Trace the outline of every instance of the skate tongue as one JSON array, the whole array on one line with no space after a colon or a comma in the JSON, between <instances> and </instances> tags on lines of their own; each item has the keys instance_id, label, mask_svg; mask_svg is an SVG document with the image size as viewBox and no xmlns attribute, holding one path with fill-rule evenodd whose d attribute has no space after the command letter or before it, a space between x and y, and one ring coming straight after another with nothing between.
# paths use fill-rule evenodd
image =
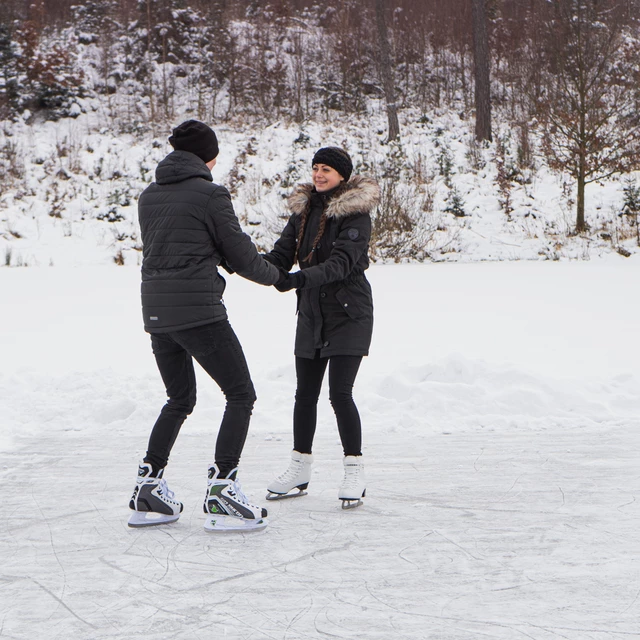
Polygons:
<instances>
[{"instance_id":1,"label":"skate tongue","mask_svg":"<svg viewBox=\"0 0 640 640\"><path fill-rule=\"evenodd\" d=\"M236 481L237 471L238 471L237 467L233 469L226 474L222 473L215 463L209 467L208 472L208 477L210 480L219 479L227 479L232 481Z\"/></svg>"},{"instance_id":2,"label":"skate tongue","mask_svg":"<svg viewBox=\"0 0 640 640\"><path fill-rule=\"evenodd\" d=\"M143 461L139 466L138 473L138 477L145 478L162 478L164 469L163 468L156 470L151 463Z\"/></svg>"}]
</instances>

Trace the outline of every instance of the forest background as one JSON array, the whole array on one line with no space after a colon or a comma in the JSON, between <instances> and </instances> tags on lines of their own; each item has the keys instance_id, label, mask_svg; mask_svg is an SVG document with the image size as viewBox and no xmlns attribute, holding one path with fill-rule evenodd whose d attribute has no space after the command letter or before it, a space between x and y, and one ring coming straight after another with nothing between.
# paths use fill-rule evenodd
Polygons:
<instances>
[{"instance_id":1,"label":"forest background","mask_svg":"<svg viewBox=\"0 0 640 640\"><path fill-rule=\"evenodd\" d=\"M611 253L627 256L638 251L640 198L640 0L348 0L330 3L299 0L87 0L3 0L0 15L0 265L9 266L111 262L117 264L139 264L141 247L135 212L136 195L152 180L156 163L170 150L166 141L173 125L191 117L210 123L220 135L222 153L214 178L229 188L242 224L261 248L269 248L288 215L283 200L297 181L308 180L312 151L327 143L345 146L353 156L357 171L375 176L382 186L383 199L374 216L372 255L376 261L452 261L585 258Z\"/></svg>"}]
</instances>

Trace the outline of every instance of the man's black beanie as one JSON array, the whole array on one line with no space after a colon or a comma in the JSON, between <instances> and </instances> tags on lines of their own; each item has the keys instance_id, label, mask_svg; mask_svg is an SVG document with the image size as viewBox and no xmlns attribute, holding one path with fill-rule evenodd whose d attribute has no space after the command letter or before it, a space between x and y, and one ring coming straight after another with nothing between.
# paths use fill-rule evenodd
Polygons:
<instances>
[{"instance_id":1,"label":"man's black beanie","mask_svg":"<svg viewBox=\"0 0 640 640\"><path fill-rule=\"evenodd\" d=\"M218 141L215 133L210 127L203 123L195 120L188 120L173 129L173 134L168 140L175 150L181 150L191 152L200 158L206 163L216 158L219 152Z\"/></svg>"},{"instance_id":2,"label":"man's black beanie","mask_svg":"<svg viewBox=\"0 0 640 640\"><path fill-rule=\"evenodd\" d=\"M353 168L352 160L346 151L337 147L326 147L318 150L312 160L312 165L319 164L324 164L329 166L336 170L347 182L350 178Z\"/></svg>"}]
</instances>

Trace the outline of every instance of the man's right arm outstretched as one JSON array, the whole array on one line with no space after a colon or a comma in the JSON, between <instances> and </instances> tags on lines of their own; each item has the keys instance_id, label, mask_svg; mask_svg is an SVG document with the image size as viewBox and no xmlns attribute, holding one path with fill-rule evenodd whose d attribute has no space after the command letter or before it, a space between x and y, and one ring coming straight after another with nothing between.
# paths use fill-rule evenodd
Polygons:
<instances>
[{"instance_id":1,"label":"man's right arm outstretched","mask_svg":"<svg viewBox=\"0 0 640 640\"><path fill-rule=\"evenodd\" d=\"M220 253L223 262L233 271L244 278L263 285L274 285L282 279L282 274L277 267L267 262L261 257L251 239L241 228L237 217L234 211L229 192L224 186L217 186L207 205L205 223L213 238L216 247Z\"/></svg>"}]
</instances>

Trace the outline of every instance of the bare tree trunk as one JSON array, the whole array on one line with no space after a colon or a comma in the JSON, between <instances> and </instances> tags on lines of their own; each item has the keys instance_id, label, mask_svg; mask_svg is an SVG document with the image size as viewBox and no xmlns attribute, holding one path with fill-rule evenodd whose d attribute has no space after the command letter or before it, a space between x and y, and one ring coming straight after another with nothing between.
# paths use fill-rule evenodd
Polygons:
<instances>
[{"instance_id":1,"label":"bare tree trunk","mask_svg":"<svg viewBox=\"0 0 640 640\"><path fill-rule=\"evenodd\" d=\"M388 30L385 15L385 0L375 0L376 20L379 39L379 65L385 96L386 106L389 128L389 132L388 141L399 140L400 136L400 131L395 98L395 85L391 60Z\"/></svg>"},{"instance_id":2,"label":"bare tree trunk","mask_svg":"<svg viewBox=\"0 0 640 640\"><path fill-rule=\"evenodd\" d=\"M491 122L490 70L490 65L485 0L473 0L473 32L475 75L476 139L479 141L486 140L492 141Z\"/></svg>"},{"instance_id":3,"label":"bare tree trunk","mask_svg":"<svg viewBox=\"0 0 640 640\"><path fill-rule=\"evenodd\" d=\"M577 205L576 228L576 232L579 233L586 231L585 216L585 178L582 173L578 175L577 186Z\"/></svg>"},{"instance_id":4,"label":"bare tree trunk","mask_svg":"<svg viewBox=\"0 0 640 640\"><path fill-rule=\"evenodd\" d=\"M467 109L469 103L467 93L468 93L467 88L466 74L465 63L465 47L464 43L460 43L460 47L459 51L460 59L459 69L460 75L460 82L461 90L463 98L465 110Z\"/></svg>"},{"instance_id":5,"label":"bare tree trunk","mask_svg":"<svg viewBox=\"0 0 640 640\"><path fill-rule=\"evenodd\" d=\"M163 75L162 73L163 81L163 92L164 112L165 119L168 119L169 115L169 99L168 94L167 71L167 46L166 33L163 33Z\"/></svg>"},{"instance_id":6,"label":"bare tree trunk","mask_svg":"<svg viewBox=\"0 0 640 640\"><path fill-rule=\"evenodd\" d=\"M146 57L149 86L150 118L152 129L155 129L155 116L154 99L153 76L153 67L151 59L151 33L152 29L151 24L151 0L147 0L147 48Z\"/></svg>"},{"instance_id":7,"label":"bare tree trunk","mask_svg":"<svg viewBox=\"0 0 640 640\"><path fill-rule=\"evenodd\" d=\"M303 122L305 117L304 112L302 98L303 100L304 78L304 61L303 52L302 35L299 31L293 38L294 47L293 51L294 87L295 121L299 123Z\"/></svg>"},{"instance_id":8,"label":"bare tree trunk","mask_svg":"<svg viewBox=\"0 0 640 640\"><path fill-rule=\"evenodd\" d=\"M586 149L584 143L586 135L586 115L584 109L580 114L580 140L578 152L578 157L577 197L576 233L581 233L586 230L585 217L585 195L586 173Z\"/></svg>"}]
</instances>

